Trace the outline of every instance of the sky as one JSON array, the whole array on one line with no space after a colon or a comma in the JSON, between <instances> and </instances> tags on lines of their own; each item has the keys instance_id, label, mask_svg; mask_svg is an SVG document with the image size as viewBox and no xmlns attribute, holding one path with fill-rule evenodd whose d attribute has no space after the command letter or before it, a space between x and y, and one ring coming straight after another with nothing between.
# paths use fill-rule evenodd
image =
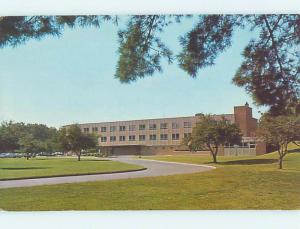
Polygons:
<instances>
[{"instance_id":1,"label":"sky","mask_svg":"<svg viewBox=\"0 0 300 229\"><path fill-rule=\"evenodd\" d=\"M52 126L59 127L66 124L140 119L185 116L191 116L197 113L218 114L233 113L233 107L237 105L244 105L247 101L253 109L253 117L259 117L259 112L264 110L255 106L250 96L246 94L245 90L234 85L231 81L242 60L241 54L245 46L254 35L247 31L239 31L234 34L232 47L218 57L214 66L200 70L197 78L192 78L179 68L175 61L171 66L163 60L163 71L129 84L122 84L114 77L118 56L117 51L118 47L117 34L118 28L110 23L104 23L98 28L80 28L70 29L66 28L61 37L47 37L40 40L31 40L14 48L6 47L0 50L0 121L12 120L16 122L35 123L42 123ZM178 38L189 30L194 23L193 19L186 19L180 24L174 24L168 27L161 35L162 39L173 52L177 54L180 50Z\"/></svg>"}]
</instances>

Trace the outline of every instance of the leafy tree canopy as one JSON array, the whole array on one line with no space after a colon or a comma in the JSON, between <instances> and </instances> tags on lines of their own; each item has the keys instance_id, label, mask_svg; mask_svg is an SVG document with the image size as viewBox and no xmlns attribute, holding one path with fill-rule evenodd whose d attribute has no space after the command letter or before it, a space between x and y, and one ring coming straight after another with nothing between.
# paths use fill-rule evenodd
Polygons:
<instances>
[{"instance_id":1,"label":"leafy tree canopy","mask_svg":"<svg viewBox=\"0 0 300 229\"><path fill-rule=\"evenodd\" d=\"M209 115L203 115L200 120L192 130L192 134L187 143L196 150L203 149L209 149L210 152L213 158L213 162L216 163L217 161L217 157L218 151L221 145L229 144L239 144L242 138L242 134L239 128L236 124L232 124L223 118L222 120L216 120Z\"/></svg>"},{"instance_id":2,"label":"leafy tree canopy","mask_svg":"<svg viewBox=\"0 0 300 229\"><path fill-rule=\"evenodd\" d=\"M42 141L35 138L31 134L27 134L19 139L18 143L19 143L20 148L18 151L22 153L25 153L26 155L27 160L32 156L40 152L46 151L46 144Z\"/></svg>"},{"instance_id":3,"label":"leafy tree canopy","mask_svg":"<svg viewBox=\"0 0 300 229\"><path fill-rule=\"evenodd\" d=\"M274 146L277 150L279 157L278 164L279 162L279 169L282 169L282 164L284 156L288 153L288 144L300 140L300 115L283 115L274 117L266 113L261 118L259 123L258 134L265 142Z\"/></svg>"},{"instance_id":4,"label":"leafy tree canopy","mask_svg":"<svg viewBox=\"0 0 300 229\"><path fill-rule=\"evenodd\" d=\"M183 15L133 15L128 17L128 21L124 29L120 29L118 34L119 42L119 58L116 69L115 77L122 82L128 83L153 74L162 71L161 60L166 59L170 64L176 60L180 67L192 77L200 76L199 70L214 65L217 57L231 46L233 34L238 30L247 29L253 32L253 38L242 52L243 60L233 79L233 83L244 88L252 97L257 105L268 106L272 115L288 114L291 107L299 106L300 84L300 15L196 15L192 17L195 23L192 29L185 34L181 35L179 39L181 47L181 51L175 55L160 38L160 34L172 23L181 23ZM99 27L103 21L110 21L118 26L118 17L106 16L27 16L25 17L0 17L0 47L13 46L23 43L30 39L40 39L47 35L58 36L62 34L65 27L86 26L94 26Z\"/></svg>"},{"instance_id":5,"label":"leafy tree canopy","mask_svg":"<svg viewBox=\"0 0 300 229\"><path fill-rule=\"evenodd\" d=\"M27 143L28 143L30 139L38 142L43 144L43 148L40 152L44 151L51 152L57 151L59 149L57 139L57 129L50 127L50 128L45 125L41 124L35 124L15 123L11 121L7 122L3 122L0 126L0 152L6 152L23 150L24 152L24 147L26 144L25 148L29 148Z\"/></svg>"},{"instance_id":6,"label":"leafy tree canopy","mask_svg":"<svg viewBox=\"0 0 300 229\"><path fill-rule=\"evenodd\" d=\"M82 150L90 149L91 148L95 148L97 145L97 138L95 135L82 133L81 129L80 128L77 124L74 124L67 127L64 127L59 130L58 138L62 147L63 150L67 151L71 151L75 153L78 157L78 161L80 161Z\"/></svg>"}]
</instances>

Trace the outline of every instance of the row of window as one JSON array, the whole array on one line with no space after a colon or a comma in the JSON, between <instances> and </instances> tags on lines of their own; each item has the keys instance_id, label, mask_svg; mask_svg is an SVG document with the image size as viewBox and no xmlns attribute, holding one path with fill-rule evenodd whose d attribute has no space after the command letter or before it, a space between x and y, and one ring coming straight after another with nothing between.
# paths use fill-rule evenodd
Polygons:
<instances>
[{"instance_id":1,"label":"row of window","mask_svg":"<svg viewBox=\"0 0 300 229\"><path fill-rule=\"evenodd\" d=\"M172 134L172 140L179 140L180 137L179 133L174 133L176 134ZM160 134L160 140L168 140L168 134ZM149 137L150 140L157 140L157 135L155 134L150 134ZM146 135L139 135L138 140L141 141L145 141L146 139ZM128 139L130 141L136 141L136 136L134 135L130 135ZM110 136L110 142L115 142L117 138L115 137L117 136ZM126 141L126 136L119 136L119 141ZM107 138L108 137L105 136L101 137L101 142L107 142ZM186 137L191 134L189 133L185 133L184 136L185 137Z\"/></svg>"},{"instance_id":2,"label":"row of window","mask_svg":"<svg viewBox=\"0 0 300 229\"><path fill-rule=\"evenodd\" d=\"M190 128L192 127L192 123L190 122L184 122L183 126L185 127L183 128ZM160 129L168 129L168 123L160 123ZM157 128L157 124L150 124L149 126L149 130L156 130ZM146 130L146 126L145 124L141 124L137 126L139 130ZM136 129L136 125L129 125L128 127L129 131L135 131ZM177 129L179 128L179 124L174 122L173 124L172 122L172 129ZM117 126L110 126L110 132L115 132L117 128ZM126 126L119 126L119 131L126 131ZM101 127L100 131L103 132L107 132L107 127ZM92 127L92 132L98 132L98 127ZM89 128L84 128L84 132L89 132Z\"/></svg>"},{"instance_id":3,"label":"row of window","mask_svg":"<svg viewBox=\"0 0 300 229\"><path fill-rule=\"evenodd\" d=\"M256 147L256 143L254 142L243 142L237 145L235 144L225 144L225 147L228 148L233 148L237 147L246 148L254 148Z\"/></svg>"}]
</instances>

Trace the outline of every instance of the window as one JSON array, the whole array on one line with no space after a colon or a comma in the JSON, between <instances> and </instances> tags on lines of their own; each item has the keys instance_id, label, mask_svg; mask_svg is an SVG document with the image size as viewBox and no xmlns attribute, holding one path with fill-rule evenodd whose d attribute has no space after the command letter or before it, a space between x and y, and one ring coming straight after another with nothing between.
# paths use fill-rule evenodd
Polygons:
<instances>
[{"instance_id":1,"label":"window","mask_svg":"<svg viewBox=\"0 0 300 229\"><path fill-rule=\"evenodd\" d=\"M191 133L184 133L184 138L187 138L191 137Z\"/></svg>"},{"instance_id":2,"label":"window","mask_svg":"<svg viewBox=\"0 0 300 229\"><path fill-rule=\"evenodd\" d=\"M135 131L136 127L135 125L129 125L129 131Z\"/></svg>"},{"instance_id":3,"label":"window","mask_svg":"<svg viewBox=\"0 0 300 229\"><path fill-rule=\"evenodd\" d=\"M248 142L244 142L242 143L244 148L249 148L249 146Z\"/></svg>"},{"instance_id":4,"label":"window","mask_svg":"<svg viewBox=\"0 0 300 229\"><path fill-rule=\"evenodd\" d=\"M191 128L192 126L191 122L184 122L184 128Z\"/></svg>"},{"instance_id":5,"label":"window","mask_svg":"<svg viewBox=\"0 0 300 229\"><path fill-rule=\"evenodd\" d=\"M156 135L155 134L151 134L150 136L150 140L156 140Z\"/></svg>"},{"instance_id":6,"label":"window","mask_svg":"<svg viewBox=\"0 0 300 229\"><path fill-rule=\"evenodd\" d=\"M139 141L145 141L146 137L145 135L139 135Z\"/></svg>"},{"instance_id":7,"label":"window","mask_svg":"<svg viewBox=\"0 0 300 229\"><path fill-rule=\"evenodd\" d=\"M129 141L135 141L135 135L130 135L129 137Z\"/></svg>"},{"instance_id":8,"label":"window","mask_svg":"<svg viewBox=\"0 0 300 229\"><path fill-rule=\"evenodd\" d=\"M84 128L83 131L84 129L84 133L88 133L89 132L89 128Z\"/></svg>"},{"instance_id":9,"label":"window","mask_svg":"<svg viewBox=\"0 0 300 229\"><path fill-rule=\"evenodd\" d=\"M98 127L92 127L92 131L94 132L98 132Z\"/></svg>"},{"instance_id":10,"label":"window","mask_svg":"<svg viewBox=\"0 0 300 229\"><path fill-rule=\"evenodd\" d=\"M126 137L125 139L125 136L119 136L119 141L125 141Z\"/></svg>"},{"instance_id":11,"label":"window","mask_svg":"<svg viewBox=\"0 0 300 229\"><path fill-rule=\"evenodd\" d=\"M110 136L110 142L115 142L116 140L116 136Z\"/></svg>"},{"instance_id":12,"label":"window","mask_svg":"<svg viewBox=\"0 0 300 229\"><path fill-rule=\"evenodd\" d=\"M231 121L229 120L225 120L226 125L227 124L231 124Z\"/></svg>"},{"instance_id":13,"label":"window","mask_svg":"<svg viewBox=\"0 0 300 229\"><path fill-rule=\"evenodd\" d=\"M140 124L139 126L139 130L145 130L146 129L146 125L144 124Z\"/></svg>"},{"instance_id":14,"label":"window","mask_svg":"<svg viewBox=\"0 0 300 229\"><path fill-rule=\"evenodd\" d=\"M119 131L125 131L126 129L126 127L124 126L119 126Z\"/></svg>"},{"instance_id":15,"label":"window","mask_svg":"<svg viewBox=\"0 0 300 229\"><path fill-rule=\"evenodd\" d=\"M156 130L156 124L150 124L149 127L150 130Z\"/></svg>"},{"instance_id":16,"label":"window","mask_svg":"<svg viewBox=\"0 0 300 229\"><path fill-rule=\"evenodd\" d=\"M179 133L175 133L177 134L172 134L172 140L179 140Z\"/></svg>"},{"instance_id":17,"label":"window","mask_svg":"<svg viewBox=\"0 0 300 229\"><path fill-rule=\"evenodd\" d=\"M116 126L110 126L110 132L115 132L116 130Z\"/></svg>"},{"instance_id":18,"label":"window","mask_svg":"<svg viewBox=\"0 0 300 229\"><path fill-rule=\"evenodd\" d=\"M172 129L178 129L179 128L179 124L174 122L172 124Z\"/></svg>"},{"instance_id":19,"label":"window","mask_svg":"<svg viewBox=\"0 0 300 229\"><path fill-rule=\"evenodd\" d=\"M166 134L160 134L160 140L168 140L168 135Z\"/></svg>"},{"instance_id":20,"label":"window","mask_svg":"<svg viewBox=\"0 0 300 229\"><path fill-rule=\"evenodd\" d=\"M106 132L106 127L101 127L101 132Z\"/></svg>"},{"instance_id":21,"label":"window","mask_svg":"<svg viewBox=\"0 0 300 229\"><path fill-rule=\"evenodd\" d=\"M106 142L107 141L107 137L103 136L105 137L101 137L101 142Z\"/></svg>"},{"instance_id":22,"label":"window","mask_svg":"<svg viewBox=\"0 0 300 229\"><path fill-rule=\"evenodd\" d=\"M161 123L160 125L160 129L167 129L168 127L167 123Z\"/></svg>"},{"instance_id":23,"label":"window","mask_svg":"<svg viewBox=\"0 0 300 229\"><path fill-rule=\"evenodd\" d=\"M249 145L250 148L255 148L256 145L255 142L250 142Z\"/></svg>"}]
</instances>

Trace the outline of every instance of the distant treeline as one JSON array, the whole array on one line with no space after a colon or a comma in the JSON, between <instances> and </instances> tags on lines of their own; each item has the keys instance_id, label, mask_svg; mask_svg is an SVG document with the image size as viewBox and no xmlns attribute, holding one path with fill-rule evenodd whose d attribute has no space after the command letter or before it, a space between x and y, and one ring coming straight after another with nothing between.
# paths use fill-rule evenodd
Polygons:
<instances>
[{"instance_id":1,"label":"distant treeline","mask_svg":"<svg viewBox=\"0 0 300 229\"><path fill-rule=\"evenodd\" d=\"M8 122L3 122L0 127L0 153L22 153L26 155L27 159L41 152L49 154L56 152L67 152L71 151L77 155L79 161L82 152L86 152L89 150L96 152L98 135L92 134L88 134L82 133L80 127L76 124L71 125L67 128L61 128L58 130L53 127L48 127L43 124L35 124L15 123L10 121Z\"/></svg>"},{"instance_id":2,"label":"distant treeline","mask_svg":"<svg viewBox=\"0 0 300 229\"><path fill-rule=\"evenodd\" d=\"M51 152L61 151L61 145L58 138L58 130L53 127L48 127L43 124L26 124L21 122L17 123L10 121L1 123L0 130L0 153L7 152L22 152L26 153L27 150L29 150L33 153L40 152L46 152L53 153Z\"/></svg>"}]
</instances>

